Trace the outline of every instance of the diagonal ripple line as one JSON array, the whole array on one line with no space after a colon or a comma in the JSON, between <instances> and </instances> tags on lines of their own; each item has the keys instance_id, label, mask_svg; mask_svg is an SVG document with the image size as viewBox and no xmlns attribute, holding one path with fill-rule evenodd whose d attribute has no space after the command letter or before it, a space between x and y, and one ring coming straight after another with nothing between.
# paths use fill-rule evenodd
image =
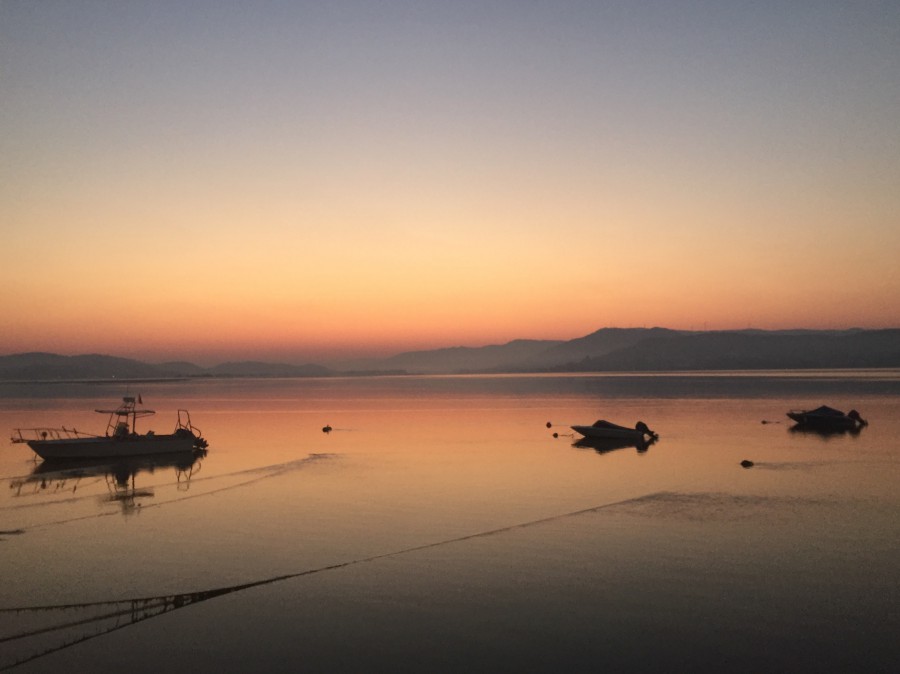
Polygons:
<instances>
[{"instance_id":1,"label":"diagonal ripple line","mask_svg":"<svg viewBox=\"0 0 900 674\"><path fill-rule=\"evenodd\" d=\"M282 581L403 555L480 538L484 538L565 519L572 518L614 507L643 501L667 495L672 492L661 491L565 513L552 515L542 518L433 542L314 568L235 585L173 595L165 595L79 603L4 608L0 607L0 613L16 612L61 610L102 606L109 606L132 602L150 602L186 598L196 602L196 597L210 598Z\"/></svg>"},{"instance_id":2,"label":"diagonal ripple line","mask_svg":"<svg viewBox=\"0 0 900 674\"><path fill-rule=\"evenodd\" d=\"M61 624L31 630L0 640L7 642L55 632L63 632L79 626L89 626L129 614L129 620L65 641L9 663L0 663L0 671L4 671L144 621L187 606L225 595L282 581L320 573L475 539L487 537L600 511L619 506L667 496L672 492L661 491L592 507L466 535L361 558L231 586L188 593L82 603L10 608L0 608L0 613L21 612L45 612L106 607L111 608L101 615L78 620L68 620Z\"/></svg>"},{"instance_id":3,"label":"diagonal ripple line","mask_svg":"<svg viewBox=\"0 0 900 674\"><path fill-rule=\"evenodd\" d=\"M95 623L132 614L136 611L131 605L119 609L103 613L93 617L69 621L45 627L30 630L16 634L0 638L0 643L18 640L46 633L63 630L82 625ZM167 605L164 601L160 600L155 602L145 602L145 605L140 608L145 611L156 608L163 608ZM126 600L118 603L125 605L133 603Z\"/></svg>"}]
</instances>

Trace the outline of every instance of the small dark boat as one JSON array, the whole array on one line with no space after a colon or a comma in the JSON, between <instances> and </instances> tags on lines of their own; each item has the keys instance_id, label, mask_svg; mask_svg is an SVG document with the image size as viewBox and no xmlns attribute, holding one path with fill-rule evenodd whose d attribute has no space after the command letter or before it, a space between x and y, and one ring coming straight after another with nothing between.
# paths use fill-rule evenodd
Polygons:
<instances>
[{"instance_id":1,"label":"small dark boat","mask_svg":"<svg viewBox=\"0 0 900 674\"><path fill-rule=\"evenodd\" d=\"M635 442L644 442L649 439L657 439L658 435L649 429L644 422L638 421L633 429L603 420L599 420L589 426L570 426L573 430L590 439L610 439L627 440Z\"/></svg>"},{"instance_id":2,"label":"small dark boat","mask_svg":"<svg viewBox=\"0 0 900 674\"><path fill-rule=\"evenodd\" d=\"M798 426L815 429L836 430L853 430L858 429L868 424L855 409L846 413L824 405L812 410L793 410L788 412L787 416L796 422Z\"/></svg>"}]
</instances>

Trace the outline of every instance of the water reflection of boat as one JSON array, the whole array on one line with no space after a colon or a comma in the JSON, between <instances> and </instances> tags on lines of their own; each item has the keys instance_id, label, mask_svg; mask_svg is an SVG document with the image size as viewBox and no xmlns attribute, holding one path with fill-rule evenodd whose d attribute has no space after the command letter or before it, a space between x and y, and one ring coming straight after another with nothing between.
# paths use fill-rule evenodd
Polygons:
<instances>
[{"instance_id":1,"label":"water reflection of boat","mask_svg":"<svg viewBox=\"0 0 900 674\"><path fill-rule=\"evenodd\" d=\"M787 412L787 416L796 422L798 427L829 433L851 431L858 431L864 426L868 425L856 410L852 410L848 413L823 405L813 410L792 410Z\"/></svg>"},{"instance_id":2,"label":"water reflection of boat","mask_svg":"<svg viewBox=\"0 0 900 674\"><path fill-rule=\"evenodd\" d=\"M65 427L47 428L15 429L12 439L13 443L26 443L37 455L46 460L98 458L115 458L170 453L183 453L206 448L208 443L202 437L199 430L192 425L188 411L179 408L175 430L170 434L157 434L151 431L141 434L136 433L136 419L156 414L153 410L137 408L135 397L124 397L121 405L113 410L94 410L99 413L110 414L105 435L93 435Z\"/></svg>"},{"instance_id":3,"label":"water reflection of boat","mask_svg":"<svg viewBox=\"0 0 900 674\"><path fill-rule=\"evenodd\" d=\"M620 449L633 448L639 453L645 452L650 446L656 442L656 437L634 439L622 438L593 438L585 437L576 441L573 446L579 448L588 448L592 449L598 453L603 454Z\"/></svg>"},{"instance_id":4,"label":"water reflection of boat","mask_svg":"<svg viewBox=\"0 0 900 674\"><path fill-rule=\"evenodd\" d=\"M825 426L812 426L801 424L796 424L788 428L789 432L793 434L817 436L823 438L830 438L844 436L850 436L855 437L860 435L862 428L861 426L839 428L832 428Z\"/></svg>"},{"instance_id":5,"label":"water reflection of boat","mask_svg":"<svg viewBox=\"0 0 900 674\"><path fill-rule=\"evenodd\" d=\"M25 486L32 485L36 492L51 492L56 493L70 489L74 492L82 480L90 478L100 478L105 479L109 495L102 497L104 501L122 503L123 509L128 510L136 505L135 499L139 497L154 497L153 488L138 488L135 478L142 473L152 474L158 469L174 469L179 490L188 490L191 478L201 469L201 460L206 454L206 450L198 449L183 452L104 460L90 459L63 459L40 462L28 476L12 482L11 487L17 489L20 496Z\"/></svg>"},{"instance_id":6,"label":"water reflection of boat","mask_svg":"<svg viewBox=\"0 0 900 674\"><path fill-rule=\"evenodd\" d=\"M639 443L657 439L658 435L649 429L644 422L638 421L633 429L603 420L599 420L588 426L575 425L570 428L587 438L604 440L608 439L617 440L627 440L633 443Z\"/></svg>"}]
</instances>

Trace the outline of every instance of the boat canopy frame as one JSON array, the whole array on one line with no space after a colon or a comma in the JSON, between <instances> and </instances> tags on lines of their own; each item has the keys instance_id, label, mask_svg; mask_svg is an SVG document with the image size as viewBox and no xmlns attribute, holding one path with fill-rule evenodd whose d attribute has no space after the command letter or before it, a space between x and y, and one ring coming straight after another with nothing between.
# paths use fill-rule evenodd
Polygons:
<instances>
[{"instance_id":1,"label":"boat canopy frame","mask_svg":"<svg viewBox=\"0 0 900 674\"><path fill-rule=\"evenodd\" d=\"M140 404L140 398L125 396L121 405L115 409L94 409L95 412L109 415L105 435L79 431L74 428L54 427L15 428L11 437L11 443L25 443L35 440L54 440L111 437L123 437L137 434L135 426L137 418L145 418L156 414L155 410L137 408L136 404ZM178 409L176 426L174 432L186 431L199 438L203 436L201 430L193 425L188 410L184 409Z\"/></svg>"},{"instance_id":2,"label":"boat canopy frame","mask_svg":"<svg viewBox=\"0 0 900 674\"><path fill-rule=\"evenodd\" d=\"M132 396L125 396L121 405L117 408L113 410L95 409L95 412L109 415L105 436L109 437L112 436L120 437L131 434L136 434L136 423L137 419L155 415L156 411L147 409L138 409L136 406L137 399Z\"/></svg>"}]
</instances>

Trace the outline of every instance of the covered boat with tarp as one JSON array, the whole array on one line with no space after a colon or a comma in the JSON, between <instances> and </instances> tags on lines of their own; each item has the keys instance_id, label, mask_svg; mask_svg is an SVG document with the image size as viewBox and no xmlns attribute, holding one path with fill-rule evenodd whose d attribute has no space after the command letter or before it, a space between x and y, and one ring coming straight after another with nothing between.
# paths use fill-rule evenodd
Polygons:
<instances>
[{"instance_id":1,"label":"covered boat with tarp","mask_svg":"<svg viewBox=\"0 0 900 674\"><path fill-rule=\"evenodd\" d=\"M839 430L853 430L858 429L869 424L855 409L846 413L824 405L812 410L790 410L786 415L800 426L818 429Z\"/></svg>"}]
</instances>

